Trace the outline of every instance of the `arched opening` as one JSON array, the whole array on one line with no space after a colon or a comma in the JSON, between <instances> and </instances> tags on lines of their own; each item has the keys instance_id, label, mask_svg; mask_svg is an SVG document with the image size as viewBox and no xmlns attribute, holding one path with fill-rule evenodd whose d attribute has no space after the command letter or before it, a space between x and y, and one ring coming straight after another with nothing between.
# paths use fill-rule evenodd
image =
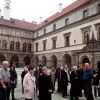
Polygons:
<instances>
[{"instance_id":1,"label":"arched opening","mask_svg":"<svg viewBox=\"0 0 100 100\"><path fill-rule=\"evenodd\" d=\"M20 43L18 42L16 42L16 51L20 51Z\"/></svg>"},{"instance_id":2,"label":"arched opening","mask_svg":"<svg viewBox=\"0 0 100 100\"><path fill-rule=\"evenodd\" d=\"M87 58L89 57L84 57L82 61L82 65L84 65L86 63L90 63L89 59Z\"/></svg>"},{"instance_id":3,"label":"arched opening","mask_svg":"<svg viewBox=\"0 0 100 100\"><path fill-rule=\"evenodd\" d=\"M30 65L31 61L29 56L25 56L27 57L24 57L24 61L25 65Z\"/></svg>"},{"instance_id":4,"label":"arched opening","mask_svg":"<svg viewBox=\"0 0 100 100\"><path fill-rule=\"evenodd\" d=\"M38 66L39 62L38 56L35 56L34 59L34 65L37 66Z\"/></svg>"},{"instance_id":5,"label":"arched opening","mask_svg":"<svg viewBox=\"0 0 100 100\"><path fill-rule=\"evenodd\" d=\"M32 46L30 42L28 45L28 52L31 52L32 50Z\"/></svg>"},{"instance_id":6,"label":"arched opening","mask_svg":"<svg viewBox=\"0 0 100 100\"><path fill-rule=\"evenodd\" d=\"M46 66L46 57L44 55L42 58L42 66Z\"/></svg>"},{"instance_id":7,"label":"arched opening","mask_svg":"<svg viewBox=\"0 0 100 100\"><path fill-rule=\"evenodd\" d=\"M10 68L11 66L20 67L18 66L19 62L19 58L18 55L15 55L11 57L10 64Z\"/></svg>"},{"instance_id":8,"label":"arched opening","mask_svg":"<svg viewBox=\"0 0 100 100\"><path fill-rule=\"evenodd\" d=\"M10 46L10 50L14 50L14 45L15 45L13 40L12 42L11 40Z\"/></svg>"},{"instance_id":9,"label":"arched opening","mask_svg":"<svg viewBox=\"0 0 100 100\"><path fill-rule=\"evenodd\" d=\"M6 59L4 55L0 55L0 65L2 65L3 61L7 60Z\"/></svg>"},{"instance_id":10,"label":"arched opening","mask_svg":"<svg viewBox=\"0 0 100 100\"><path fill-rule=\"evenodd\" d=\"M2 49L6 50L7 48L7 41L5 40L3 40L2 45Z\"/></svg>"},{"instance_id":11,"label":"arched opening","mask_svg":"<svg viewBox=\"0 0 100 100\"><path fill-rule=\"evenodd\" d=\"M51 66L55 68L57 67L57 57L54 55L52 55L51 58Z\"/></svg>"},{"instance_id":12,"label":"arched opening","mask_svg":"<svg viewBox=\"0 0 100 100\"><path fill-rule=\"evenodd\" d=\"M100 74L100 60L97 64L98 71Z\"/></svg>"},{"instance_id":13,"label":"arched opening","mask_svg":"<svg viewBox=\"0 0 100 100\"><path fill-rule=\"evenodd\" d=\"M65 54L63 57L63 65L68 65L66 66L71 67L71 56L69 54Z\"/></svg>"},{"instance_id":14,"label":"arched opening","mask_svg":"<svg viewBox=\"0 0 100 100\"><path fill-rule=\"evenodd\" d=\"M27 44L25 43L23 43L23 52L26 52L27 50Z\"/></svg>"}]
</instances>

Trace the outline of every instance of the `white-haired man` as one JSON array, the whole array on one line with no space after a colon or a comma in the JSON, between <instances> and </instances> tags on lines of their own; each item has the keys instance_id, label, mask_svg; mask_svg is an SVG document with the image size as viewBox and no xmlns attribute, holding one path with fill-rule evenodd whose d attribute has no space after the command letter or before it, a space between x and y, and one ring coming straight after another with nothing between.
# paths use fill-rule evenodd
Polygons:
<instances>
[{"instance_id":1,"label":"white-haired man","mask_svg":"<svg viewBox=\"0 0 100 100\"><path fill-rule=\"evenodd\" d=\"M4 95L5 93L5 99L3 100L9 100L10 92L10 73L8 69L9 64L8 61L3 61L3 65L0 71L0 79L2 79L4 84L4 88L2 92L3 92ZM6 90L5 88L6 86Z\"/></svg>"},{"instance_id":2,"label":"white-haired man","mask_svg":"<svg viewBox=\"0 0 100 100\"><path fill-rule=\"evenodd\" d=\"M75 97L75 100L80 100L78 98L79 84L79 74L77 70L77 66L73 66L73 71L71 72L70 79L71 84L70 95L70 100L74 100Z\"/></svg>"}]
</instances>

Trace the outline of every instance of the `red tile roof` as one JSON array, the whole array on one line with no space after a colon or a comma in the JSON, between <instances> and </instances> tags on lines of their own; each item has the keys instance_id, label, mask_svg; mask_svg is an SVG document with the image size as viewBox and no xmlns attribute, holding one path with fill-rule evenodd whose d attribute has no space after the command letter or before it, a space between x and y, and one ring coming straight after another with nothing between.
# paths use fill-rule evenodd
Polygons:
<instances>
[{"instance_id":1,"label":"red tile roof","mask_svg":"<svg viewBox=\"0 0 100 100\"><path fill-rule=\"evenodd\" d=\"M34 31L34 30L37 25L37 24L30 23L25 21L20 20L11 18L10 20L6 20L2 18L0 18L0 25L5 26L9 27L8 26L10 27L22 29L33 31Z\"/></svg>"},{"instance_id":2,"label":"red tile roof","mask_svg":"<svg viewBox=\"0 0 100 100\"><path fill-rule=\"evenodd\" d=\"M40 24L35 24L20 20L11 18L10 20L6 20L2 18L0 18L0 25L10 27L22 29L28 30L32 31L37 30L43 27L48 24L49 24L62 16L63 16L68 13L72 11L81 6L90 1L91 0L78 0L76 1L70 5L63 9L63 11L61 13L57 12L57 13L48 18Z\"/></svg>"},{"instance_id":3,"label":"red tile roof","mask_svg":"<svg viewBox=\"0 0 100 100\"><path fill-rule=\"evenodd\" d=\"M78 0L76 1L70 5L63 9L61 13L57 12L57 13L48 18L36 27L35 30L37 30L46 25L54 21L62 16L63 16L68 13L72 11L81 6L90 1L91 0Z\"/></svg>"}]
</instances>

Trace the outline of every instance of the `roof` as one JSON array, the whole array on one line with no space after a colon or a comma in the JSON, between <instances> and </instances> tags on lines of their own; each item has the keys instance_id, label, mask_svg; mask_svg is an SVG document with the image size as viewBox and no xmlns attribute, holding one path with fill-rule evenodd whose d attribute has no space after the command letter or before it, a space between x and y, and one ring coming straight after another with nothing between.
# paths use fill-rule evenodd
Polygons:
<instances>
[{"instance_id":1,"label":"roof","mask_svg":"<svg viewBox=\"0 0 100 100\"><path fill-rule=\"evenodd\" d=\"M6 20L2 18L0 18L0 25L9 27L23 29L33 31L37 30L45 26L46 25L47 25L61 17L76 9L81 6L90 1L91 0L78 0L76 1L70 5L64 8L61 13L57 12L57 13L48 18L40 24L35 24L21 20L11 18L10 20Z\"/></svg>"},{"instance_id":2,"label":"roof","mask_svg":"<svg viewBox=\"0 0 100 100\"><path fill-rule=\"evenodd\" d=\"M62 16L63 16L68 13L72 11L81 6L90 1L91 0L78 0L76 1L70 5L64 8L61 13L57 12L57 13L48 18L36 27L35 30L37 30L46 25L54 21Z\"/></svg>"},{"instance_id":3,"label":"roof","mask_svg":"<svg viewBox=\"0 0 100 100\"><path fill-rule=\"evenodd\" d=\"M10 20L6 20L2 18L0 18L0 25L9 27L23 29L33 31L34 31L34 30L37 25L37 24L30 23L25 21L11 18Z\"/></svg>"}]
</instances>

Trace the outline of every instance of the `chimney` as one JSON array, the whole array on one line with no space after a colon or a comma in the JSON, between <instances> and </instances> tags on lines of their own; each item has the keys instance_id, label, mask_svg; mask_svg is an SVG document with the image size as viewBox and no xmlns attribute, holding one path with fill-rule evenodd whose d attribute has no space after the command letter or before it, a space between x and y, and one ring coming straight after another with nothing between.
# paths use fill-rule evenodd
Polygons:
<instances>
[{"instance_id":1,"label":"chimney","mask_svg":"<svg viewBox=\"0 0 100 100\"><path fill-rule=\"evenodd\" d=\"M22 20L25 21L24 17Z\"/></svg>"},{"instance_id":2,"label":"chimney","mask_svg":"<svg viewBox=\"0 0 100 100\"><path fill-rule=\"evenodd\" d=\"M0 19L2 16L2 10L0 8Z\"/></svg>"},{"instance_id":3,"label":"chimney","mask_svg":"<svg viewBox=\"0 0 100 100\"><path fill-rule=\"evenodd\" d=\"M59 13L63 12L62 11L62 3L60 3L59 6Z\"/></svg>"},{"instance_id":4,"label":"chimney","mask_svg":"<svg viewBox=\"0 0 100 100\"><path fill-rule=\"evenodd\" d=\"M42 17L40 17L40 24L42 21Z\"/></svg>"},{"instance_id":5,"label":"chimney","mask_svg":"<svg viewBox=\"0 0 100 100\"><path fill-rule=\"evenodd\" d=\"M33 21L32 22L33 24L37 24L37 22Z\"/></svg>"}]
</instances>

